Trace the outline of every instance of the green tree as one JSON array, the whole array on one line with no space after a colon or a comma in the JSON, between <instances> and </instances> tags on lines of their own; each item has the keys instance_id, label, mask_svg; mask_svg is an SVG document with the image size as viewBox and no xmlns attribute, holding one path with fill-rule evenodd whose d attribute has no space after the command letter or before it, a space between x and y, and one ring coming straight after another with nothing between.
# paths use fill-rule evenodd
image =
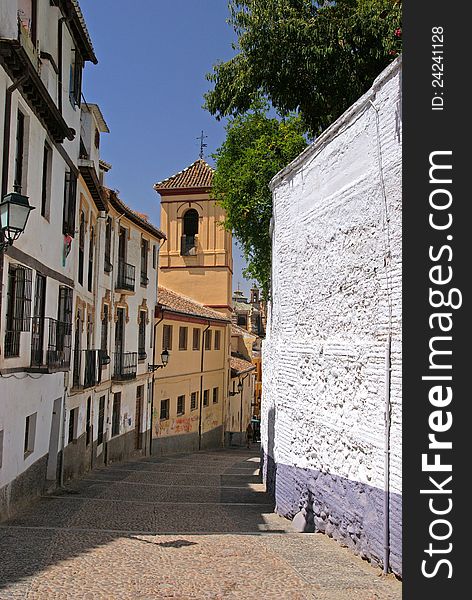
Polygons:
<instances>
[{"instance_id":1,"label":"green tree","mask_svg":"<svg viewBox=\"0 0 472 600\"><path fill-rule=\"evenodd\" d=\"M226 211L225 228L233 232L241 247L248 264L245 275L257 281L262 290L263 296L267 299L269 291L271 260L271 239L269 233L269 227L272 214L272 195L268 185L272 177L298 155L307 145L302 121L299 117L291 115L284 119L270 118L266 113L266 107L260 104L243 115L230 119L226 127L227 135L226 140L213 156L216 162L216 169L213 181L213 194Z\"/></svg>"},{"instance_id":2,"label":"green tree","mask_svg":"<svg viewBox=\"0 0 472 600\"><path fill-rule=\"evenodd\" d=\"M369 88L373 80L399 53L401 41L401 0L230 0L230 22L237 35L236 54L231 60L217 64L208 78L215 86L205 96L206 108L218 118L245 113L256 99L262 96L268 99L280 114L287 114L292 111L298 111L311 135L316 135L330 124Z\"/></svg>"}]
</instances>

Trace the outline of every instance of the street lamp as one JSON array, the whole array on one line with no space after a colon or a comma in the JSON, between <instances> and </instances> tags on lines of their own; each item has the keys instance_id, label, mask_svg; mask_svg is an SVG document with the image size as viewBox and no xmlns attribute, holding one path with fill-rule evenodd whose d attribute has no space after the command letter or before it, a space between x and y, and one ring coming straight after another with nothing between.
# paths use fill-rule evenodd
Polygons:
<instances>
[{"instance_id":1,"label":"street lamp","mask_svg":"<svg viewBox=\"0 0 472 600\"><path fill-rule=\"evenodd\" d=\"M237 387L237 391L231 391L230 390L229 395L232 396L236 395L242 392L243 387L244 386L240 378Z\"/></svg>"},{"instance_id":2,"label":"street lamp","mask_svg":"<svg viewBox=\"0 0 472 600\"><path fill-rule=\"evenodd\" d=\"M28 202L28 197L22 195L16 192L13 192L4 196L0 203L0 230L2 235L0 241L0 250L3 251L15 242L24 230L30 213L34 208Z\"/></svg>"},{"instance_id":3,"label":"street lamp","mask_svg":"<svg viewBox=\"0 0 472 600\"><path fill-rule=\"evenodd\" d=\"M169 353L167 349L165 349L161 354L161 363L163 364L148 364L148 370L149 372L153 372L160 368L166 367L168 363L169 359Z\"/></svg>"}]
</instances>

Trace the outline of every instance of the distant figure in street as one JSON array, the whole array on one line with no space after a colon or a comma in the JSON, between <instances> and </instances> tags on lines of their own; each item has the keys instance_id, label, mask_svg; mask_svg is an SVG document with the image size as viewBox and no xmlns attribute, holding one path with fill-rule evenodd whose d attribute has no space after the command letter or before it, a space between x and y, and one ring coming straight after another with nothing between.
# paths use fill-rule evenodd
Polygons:
<instances>
[{"instance_id":1,"label":"distant figure in street","mask_svg":"<svg viewBox=\"0 0 472 600\"><path fill-rule=\"evenodd\" d=\"M247 448L250 448L250 444L252 439L253 439L253 428L251 424L251 422L249 422L247 427L246 430L246 436Z\"/></svg>"}]
</instances>

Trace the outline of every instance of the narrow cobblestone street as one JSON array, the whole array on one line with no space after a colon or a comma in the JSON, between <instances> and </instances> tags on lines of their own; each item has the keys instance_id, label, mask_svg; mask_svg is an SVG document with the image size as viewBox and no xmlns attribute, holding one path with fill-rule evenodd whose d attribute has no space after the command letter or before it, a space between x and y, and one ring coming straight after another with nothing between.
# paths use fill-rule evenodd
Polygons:
<instances>
[{"instance_id":1,"label":"narrow cobblestone street","mask_svg":"<svg viewBox=\"0 0 472 600\"><path fill-rule=\"evenodd\" d=\"M50 496L45 496L20 516L0 527L0 598L7 600L22 598L46 600L71 598L96 599L210 598L215 599L285 599L355 600L401 599L401 584L391 576L385 578L374 568L328 537L320 534L298 534L291 529L290 522L274 514L271 500L260 483L258 449L251 451L237 449L168 456L115 465L87 474L85 478Z\"/></svg>"}]
</instances>

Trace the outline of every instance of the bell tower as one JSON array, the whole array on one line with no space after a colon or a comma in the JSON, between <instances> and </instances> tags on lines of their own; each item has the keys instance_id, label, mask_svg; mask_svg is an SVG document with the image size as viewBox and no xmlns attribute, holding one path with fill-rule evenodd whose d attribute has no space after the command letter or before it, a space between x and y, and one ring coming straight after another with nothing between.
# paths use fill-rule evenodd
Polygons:
<instances>
[{"instance_id":1,"label":"bell tower","mask_svg":"<svg viewBox=\"0 0 472 600\"><path fill-rule=\"evenodd\" d=\"M189 297L228 316L232 313L232 235L223 228L221 224L225 216L224 209L210 196L214 170L204 159L200 158L184 170L154 185L154 189L161 197L161 221L160 226L167 238L160 251L159 280L160 285L175 292Z\"/></svg>"}]
</instances>

